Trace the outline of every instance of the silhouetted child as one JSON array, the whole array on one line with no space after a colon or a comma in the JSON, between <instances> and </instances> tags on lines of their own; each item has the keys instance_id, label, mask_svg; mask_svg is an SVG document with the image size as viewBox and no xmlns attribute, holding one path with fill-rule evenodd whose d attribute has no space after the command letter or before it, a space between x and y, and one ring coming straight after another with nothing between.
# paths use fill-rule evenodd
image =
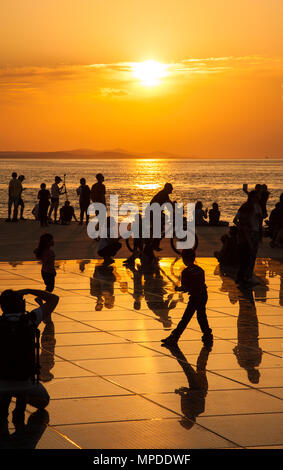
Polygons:
<instances>
[{"instance_id":1,"label":"silhouetted child","mask_svg":"<svg viewBox=\"0 0 283 470\"><path fill-rule=\"evenodd\" d=\"M187 267L183 271L181 277L181 287L175 287L176 291L186 292L190 295L188 304L182 318L176 327L167 338L161 340L164 345L172 346L176 345L180 337L186 328L196 310L197 313L197 319L203 334L202 341L207 345L212 344L213 340L212 331L209 326L206 314L207 292L207 288L205 282L205 274L203 269L195 264L195 252L191 249L187 249L182 251L182 258L184 263Z\"/></svg>"},{"instance_id":2,"label":"silhouetted child","mask_svg":"<svg viewBox=\"0 0 283 470\"><path fill-rule=\"evenodd\" d=\"M55 253L51 248L54 244L53 236L48 233L44 233L40 238L39 245L34 251L36 258L42 261L42 268L41 272L43 280L46 286L46 291L51 292L54 290L56 273L55 266Z\"/></svg>"}]
</instances>

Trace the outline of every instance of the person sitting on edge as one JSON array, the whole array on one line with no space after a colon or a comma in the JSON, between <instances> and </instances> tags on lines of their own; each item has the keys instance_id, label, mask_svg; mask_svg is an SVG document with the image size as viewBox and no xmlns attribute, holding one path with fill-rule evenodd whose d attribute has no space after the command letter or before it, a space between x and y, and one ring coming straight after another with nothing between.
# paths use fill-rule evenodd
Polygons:
<instances>
[{"instance_id":1,"label":"person sitting on edge","mask_svg":"<svg viewBox=\"0 0 283 470\"><path fill-rule=\"evenodd\" d=\"M12 397L16 397L16 406L13 412L12 421L16 428L16 432L20 432L24 431L25 421L25 409L27 404L32 406L42 411L48 404L50 399L49 395L43 385L37 381L34 381L35 367L36 367L30 355L35 353L30 350L32 345L34 351L34 344L30 342L29 335L24 333L33 325L36 327L42 322L47 323L51 322L51 315L57 305L59 300L58 296L41 290L27 289L18 290L16 291L10 289L2 292L0 296L0 304L3 314L0 318L0 430L1 437L9 436L8 423L9 408ZM41 306L26 314L25 295L33 295ZM11 336L7 333L12 331L15 344L11 344ZM11 330L10 325L13 324L14 328ZM16 338L14 333L17 329ZM29 350L28 345L31 345Z\"/></svg>"},{"instance_id":2,"label":"person sitting on edge","mask_svg":"<svg viewBox=\"0 0 283 470\"><path fill-rule=\"evenodd\" d=\"M195 251L191 249L186 249L182 251L182 258L184 263L187 267L183 271L181 277L181 287L175 287L176 291L186 292L190 295L188 304L182 318L176 327L167 338L161 340L164 346L172 346L177 345L179 339L196 311L197 313L197 319L203 334L202 339L204 345L210 347L213 342L213 337L211 328L209 326L206 313L207 293L207 288L205 282L205 273L202 268L195 264Z\"/></svg>"},{"instance_id":3,"label":"person sitting on edge","mask_svg":"<svg viewBox=\"0 0 283 470\"><path fill-rule=\"evenodd\" d=\"M70 205L70 201L66 200L64 205L60 210L60 223L63 225L69 225L72 220L73 217L76 222L77 222L77 219L74 211L74 207Z\"/></svg>"},{"instance_id":4,"label":"person sitting on edge","mask_svg":"<svg viewBox=\"0 0 283 470\"><path fill-rule=\"evenodd\" d=\"M198 226L207 226L208 224L207 218L208 213L208 209L204 210L203 209L203 205L201 201L197 201L195 207L195 225Z\"/></svg>"},{"instance_id":5,"label":"person sitting on edge","mask_svg":"<svg viewBox=\"0 0 283 470\"><path fill-rule=\"evenodd\" d=\"M209 225L214 226L228 226L229 224L228 222L222 221L220 219L220 212L219 208L218 203L214 202L212 205L212 209L209 210Z\"/></svg>"}]
</instances>

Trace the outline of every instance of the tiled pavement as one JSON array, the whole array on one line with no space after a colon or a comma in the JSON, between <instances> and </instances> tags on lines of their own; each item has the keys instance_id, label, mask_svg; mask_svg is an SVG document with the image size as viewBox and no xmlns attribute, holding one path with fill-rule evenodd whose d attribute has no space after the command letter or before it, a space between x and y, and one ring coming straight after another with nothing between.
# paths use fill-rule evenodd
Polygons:
<instances>
[{"instance_id":1,"label":"tiled pavement","mask_svg":"<svg viewBox=\"0 0 283 470\"><path fill-rule=\"evenodd\" d=\"M173 291L184 265L180 259L166 258L160 260L160 272L142 275L125 268L121 259L117 259L113 267L104 268L99 261L58 261L55 291L61 298L53 318L53 324L41 328L41 380L51 396L51 401L48 407L49 423L32 443L28 441L18 442L18 446L45 449L58 448L117 449L252 448L283 448L283 265L273 260L257 259L256 272L261 282L250 295L241 293L231 278L222 274L214 258L201 258L196 261L205 269L209 296L207 311L210 325L213 329L214 343L211 352L203 348L198 322L194 317L179 342L180 350L175 352L161 347L160 341L183 315L187 297ZM0 264L0 291L9 288L43 288L40 273L40 266L37 262L4 263ZM32 297L28 297L30 309L34 303ZM33 409L27 409L27 420Z\"/></svg>"}]
</instances>

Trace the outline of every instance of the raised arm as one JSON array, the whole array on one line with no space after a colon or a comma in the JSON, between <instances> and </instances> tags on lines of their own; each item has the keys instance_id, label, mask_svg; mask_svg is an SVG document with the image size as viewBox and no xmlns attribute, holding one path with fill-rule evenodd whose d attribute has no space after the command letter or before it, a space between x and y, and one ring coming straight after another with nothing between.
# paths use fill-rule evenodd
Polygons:
<instances>
[{"instance_id":1,"label":"raised arm","mask_svg":"<svg viewBox=\"0 0 283 470\"><path fill-rule=\"evenodd\" d=\"M50 320L50 316L51 314L55 309L59 301L59 297L56 295L52 293L50 293L46 291L34 289L24 289L17 291L17 292L23 295L32 295L42 300L43 304L41 306L43 313L43 321L47 321Z\"/></svg>"}]
</instances>

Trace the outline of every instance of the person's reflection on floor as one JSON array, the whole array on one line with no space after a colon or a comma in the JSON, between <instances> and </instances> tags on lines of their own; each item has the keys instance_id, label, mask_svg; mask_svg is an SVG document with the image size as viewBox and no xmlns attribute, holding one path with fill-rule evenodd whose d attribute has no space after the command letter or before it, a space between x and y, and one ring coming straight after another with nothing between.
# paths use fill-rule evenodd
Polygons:
<instances>
[{"instance_id":1,"label":"person's reflection on floor","mask_svg":"<svg viewBox=\"0 0 283 470\"><path fill-rule=\"evenodd\" d=\"M123 278L120 274L116 267L114 265L113 267L113 271L116 278L117 283L117 287L119 286L120 291L123 295L124 294L128 293L128 283L125 279L124 281Z\"/></svg>"},{"instance_id":2,"label":"person's reflection on floor","mask_svg":"<svg viewBox=\"0 0 283 470\"><path fill-rule=\"evenodd\" d=\"M184 416L180 422L181 425L187 429L190 429L196 421L196 418L205 411L205 400L208 390L208 383L206 373L206 368L209 354L212 349L212 347L203 346L201 350L197 361L196 370L189 364L186 358L178 346L170 347L172 346L165 346L177 360L186 375L189 387L181 387L175 390L175 393L180 395L181 399L181 409Z\"/></svg>"},{"instance_id":3,"label":"person's reflection on floor","mask_svg":"<svg viewBox=\"0 0 283 470\"><path fill-rule=\"evenodd\" d=\"M172 323L171 317L169 316L169 312L176 307L178 301L173 299L174 294L168 294L165 288L166 283L163 278L161 274L160 270L157 266L152 272L144 272L144 292L145 300L149 309L157 316L158 321L162 322L163 325L166 329L171 327Z\"/></svg>"},{"instance_id":4,"label":"person's reflection on floor","mask_svg":"<svg viewBox=\"0 0 283 470\"><path fill-rule=\"evenodd\" d=\"M103 306L108 309L113 309L115 300L114 291L114 283L116 280L113 267L102 264L96 266L94 272L93 276L90 280L90 294L95 297L96 297L97 301L95 307L95 311L101 311L103 308Z\"/></svg>"},{"instance_id":5,"label":"person's reflection on floor","mask_svg":"<svg viewBox=\"0 0 283 470\"><path fill-rule=\"evenodd\" d=\"M84 272L85 270L85 266L90 263L90 260L80 260L78 262L79 264L79 268L81 272Z\"/></svg>"},{"instance_id":6,"label":"person's reflection on floor","mask_svg":"<svg viewBox=\"0 0 283 470\"><path fill-rule=\"evenodd\" d=\"M279 305L282 306L283 306L283 264L278 261L276 261L272 259L270 259L268 265L269 263L269 276L270 278L274 277L278 275L280 278L279 301Z\"/></svg>"},{"instance_id":7,"label":"person's reflection on floor","mask_svg":"<svg viewBox=\"0 0 283 470\"><path fill-rule=\"evenodd\" d=\"M268 265L265 260L259 259L256 260L255 271L256 277L258 280L258 282L253 288L255 299L255 300L263 302L266 302L267 298L267 293L269 289L268 284L268 280L266 277L267 275Z\"/></svg>"},{"instance_id":8,"label":"person's reflection on floor","mask_svg":"<svg viewBox=\"0 0 283 470\"><path fill-rule=\"evenodd\" d=\"M47 382L52 380L54 376L51 372L51 370L54 366L55 362L54 360L56 340L55 337L55 332L54 323L51 321L46 324L41 336L41 343L40 366L40 381Z\"/></svg>"},{"instance_id":9,"label":"person's reflection on floor","mask_svg":"<svg viewBox=\"0 0 283 470\"><path fill-rule=\"evenodd\" d=\"M133 273L133 294L132 294L134 302L133 306L135 310L140 310L141 306L141 301L143 297L143 292L142 275L142 271L140 266L136 267L135 266L134 264L129 264L128 266L127 264L127 269Z\"/></svg>"},{"instance_id":10,"label":"person's reflection on floor","mask_svg":"<svg viewBox=\"0 0 283 470\"><path fill-rule=\"evenodd\" d=\"M234 305L238 302L239 292L236 286L234 281L227 273L225 269L223 270L221 266L217 265L214 272L214 275L218 275L220 276L222 281L222 285L220 289L221 292L227 292L230 303Z\"/></svg>"},{"instance_id":11,"label":"person's reflection on floor","mask_svg":"<svg viewBox=\"0 0 283 470\"><path fill-rule=\"evenodd\" d=\"M260 377L260 371L256 368L260 365L262 358L262 350L259 346L259 333L257 313L252 290L247 290L245 295L239 296L239 314L237 323L238 333L238 344L233 350L233 351L237 358L239 365L247 371L248 378L250 382L255 384L259 383Z\"/></svg>"},{"instance_id":12,"label":"person's reflection on floor","mask_svg":"<svg viewBox=\"0 0 283 470\"><path fill-rule=\"evenodd\" d=\"M31 414L28 419L27 423L24 428L20 433L16 429L14 433L7 432L6 436L1 436L0 445L0 449L35 449L47 427L49 422L49 415L46 409L42 410L38 410Z\"/></svg>"}]
</instances>

